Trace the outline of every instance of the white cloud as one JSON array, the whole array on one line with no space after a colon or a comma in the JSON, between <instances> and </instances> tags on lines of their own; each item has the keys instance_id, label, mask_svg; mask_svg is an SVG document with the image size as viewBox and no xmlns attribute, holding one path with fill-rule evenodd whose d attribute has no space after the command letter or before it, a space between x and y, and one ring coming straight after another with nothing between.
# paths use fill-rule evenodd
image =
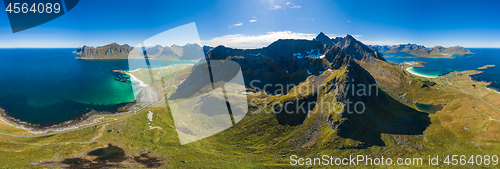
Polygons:
<instances>
[{"instance_id":1,"label":"white cloud","mask_svg":"<svg viewBox=\"0 0 500 169\"><path fill-rule=\"evenodd\" d=\"M299 33L290 31L281 31L277 32L268 32L268 34L251 36L242 34L226 35L208 40L202 40L203 45L214 46L223 45L228 47L239 48L259 48L267 46L273 42L279 39L306 39L311 40L316 37L316 34Z\"/></svg>"},{"instance_id":2,"label":"white cloud","mask_svg":"<svg viewBox=\"0 0 500 169\"><path fill-rule=\"evenodd\" d=\"M256 22L258 20L251 19L253 20L249 20L249 22Z\"/></svg>"},{"instance_id":3,"label":"white cloud","mask_svg":"<svg viewBox=\"0 0 500 169\"><path fill-rule=\"evenodd\" d=\"M314 20L314 18L312 19L305 18L296 19L299 21L304 20Z\"/></svg>"},{"instance_id":4,"label":"white cloud","mask_svg":"<svg viewBox=\"0 0 500 169\"><path fill-rule=\"evenodd\" d=\"M292 2L287 2L282 6L278 5L274 5L273 7L269 8L273 10L286 9L284 8L297 9L302 8L302 6L293 4Z\"/></svg>"},{"instance_id":5,"label":"white cloud","mask_svg":"<svg viewBox=\"0 0 500 169\"><path fill-rule=\"evenodd\" d=\"M274 10L278 10L284 8L282 6L276 5L270 8L270 9Z\"/></svg>"},{"instance_id":6,"label":"white cloud","mask_svg":"<svg viewBox=\"0 0 500 169\"><path fill-rule=\"evenodd\" d=\"M340 36L336 34L324 34L326 35L330 38L334 38Z\"/></svg>"},{"instance_id":7,"label":"white cloud","mask_svg":"<svg viewBox=\"0 0 500 169\"><path fill-rule=\"evenodd\" d=\"M286 6L289 8L295 9L302 8L302 6L298 5L294 5L294 4L290 2L286 2Z\"/></svg>"},{"instance_id":8,"label":"white cloud","mask_svg":"<svg viewBox=\"0 0 500 169\"><path fill-rule=\"evenodd\" d=\"M242 22L228 26L230 28L240 26L244 25L243 24Z\"/></svg>"},{"instance_id":9,"label":"white cloud","mask_svg":"<svg viewBox=\"0 0 500 169\"><path fill-rule=\"evenodd\" d=\"M351 21L350 20L346 21L350 23Z\"/></svg>"}]
</instances>

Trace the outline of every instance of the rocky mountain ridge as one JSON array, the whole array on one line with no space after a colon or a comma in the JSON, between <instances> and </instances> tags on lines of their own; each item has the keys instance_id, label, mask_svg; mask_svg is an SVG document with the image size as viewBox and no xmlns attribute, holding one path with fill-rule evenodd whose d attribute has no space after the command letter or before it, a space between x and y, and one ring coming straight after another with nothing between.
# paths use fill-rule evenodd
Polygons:
<instances>
[{"instance_id":1,"label":"rocky mountain ridge","mask_svg":"<svg viewBox=\"0 0 500 169\"><path fill-rule=\"evenodd\" d=\"M376 49L371 48L367 46L361 42L357 40L351 35L349 35L349 34L344 37L340 37L330 38L322 32L320 32L314 40L320 41L321 43L331 45L336 45L340 47L344 52L358 60L365 60L369 58L375 58L380 60L385 61L385 60L382 54Z\"/></svg>"},{"instance_id":2,"label":"rocky mountain ridge","mask_svg":"<svg viewBox=\"0 0 500 169\"><path fill-rule=\"evenodd\" d=\"M387 63L374 57L379 55L359 55L358 59L348 54L340 46L322 43L317 39L326 39L321 37L314 40L305 40L283 39L274 42L266 47L258 49L236 49L219 46L210 51L206 57L209 60L233 61L240 65L247 89L265 93L264 99L274 100L290 107L299 106L303 103L328 103L341 108L338 112L331 112L319 106L298 109L292 114L281 112L282 108L276 107L276 118L280 125L288 125L293 126L302 125L307 119L309 113L314 110L319 110L329 112L316 115L319 121L314 121L313 127L327 125L340 136L361 141L369 145L385 145L381 138L381 133L396 134L421 134L430 123L426 114L418 111L394 99L390 95L378 88L369 88L364 92L375 93L367 95L351 92L353 91L359 92L360 86L377 86L377 80L361 64L366 65L370 62L379 63ZM171 99L181 99L196 95L195 91L201 91L211 84L223 84L229 80L209 82L200 77L206 74L197 74L208 66L216 70L218 65L208 65L201 61L192 70L192 72L171 97ZM351 36L339 40L342 46L354 55L373 50L365 50L366 45L362 44ZM291 85L299 87L309 86L306 91L294 90L284 91L279 89L278 85L286 86ZM363 102L366 106L361 114L351 112L357 108L348 102ZM311 129L310 136L320 134L318 129ZM310 86L325 86L325 88L319 89L310 88ZM256 80L260 83L250 83ZM271 87L264 88L266 84Z\"/></svg>"}]
</instances>

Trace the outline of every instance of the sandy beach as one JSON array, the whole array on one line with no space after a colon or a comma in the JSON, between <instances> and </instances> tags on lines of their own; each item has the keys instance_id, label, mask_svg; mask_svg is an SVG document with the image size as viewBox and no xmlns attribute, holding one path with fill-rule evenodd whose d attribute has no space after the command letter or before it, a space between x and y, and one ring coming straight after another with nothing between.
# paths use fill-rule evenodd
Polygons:
<instances>
[{"instance_id":1,"label":"sandy beach","mask_svg":"<svg viewBox=\"0 0 500 169\"><path fill-rule=\"evenodd\" d=\"M138 83L137 87L144 87L148 86L148 85L144 83L144 82L133 75L131 73L125 72L125 74L127 74L130 78L130 80Z\"/></svg>"},{"instance_id":2,"label":"sandy beach","mask_svg":"<svg viewBox=\"0 0 500 169\"><path fill-rule=\"evenodd\" d=\"M406 69L407 71L417 76L428 78L436 78L439 76L429 76L417 73L412 70L413 67L410 67Z\"/></svg>"},{"instance_id":3,"label":"sandy beach","mask_svg":"<svg viewBox=\"0 0 500 169\"><path fill-rule=\"evenodd\" d=\"M498 94L500 94L500 92L495 89L487 87L485 88L487 89Z\"/></svg>"},{"instance_id":4,"label":"sandy beach","mask_svg":"<svg viewBox=\"0 0 500 169\"><path fill-rule=\"evenodd\" d=\"M165 67L155 68L151 68L150 70L164 69L171 67L172 66L163 66ZM133 70L127 72L134 72L138 71L142 69L143 70L148 70L150 69L144 68L140 68Z\"/></svg>"}]
</instances>

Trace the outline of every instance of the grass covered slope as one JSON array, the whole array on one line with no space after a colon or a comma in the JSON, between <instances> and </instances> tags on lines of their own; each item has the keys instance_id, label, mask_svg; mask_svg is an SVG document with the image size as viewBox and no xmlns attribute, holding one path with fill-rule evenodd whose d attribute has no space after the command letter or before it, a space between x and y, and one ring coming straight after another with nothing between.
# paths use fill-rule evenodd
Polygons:
<instances>
[{"instance_id":1,"label":"grass covered slope","mask_svg":"<svg viewBox=\"0 0 500 169\"><path fill-rule=\"evenodd\" d=\"M369 59L364 61L358 61L358 63L372 75L381 89L385 91L396 99L408 105L413 105L412 96L415 92L414 90L422 86L423 84L422 82L409 77L407 73L399 68L394 66L387 62L375 59Z\"/></svg>"}]
</instances>

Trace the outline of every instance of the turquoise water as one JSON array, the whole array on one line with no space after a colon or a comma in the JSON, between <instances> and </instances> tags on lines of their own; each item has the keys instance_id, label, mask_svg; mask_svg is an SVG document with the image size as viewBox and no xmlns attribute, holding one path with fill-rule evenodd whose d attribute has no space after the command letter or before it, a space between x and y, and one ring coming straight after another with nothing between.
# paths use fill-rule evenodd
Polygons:
<instances>
[{"instance_id":1,"label":"turquoise water","mask_svg":"<svg viewBox=\"0 0 500 169\"><path fill-rule=\"evenodd\" d=\"M398 58L398 56L407 56L410 54L402 53L398 53L394 54L388 53L384 53L386 56L386 60L390 62L396 62L401 63L405 61L421 61L425 62L423 67L416 67L412 69L414 71L420 74L431 76L435 76L447 74L454 71L476 70L478 68L487 65L497 65L497 67L489 68L485 70L480 70L485 72L483 73L471 76L474 80L492 82L492 83L489 87L500 89L500 48L468 48L475 54L457 55L453 55L454 59L446 58Z\"/></svg>"},{"instance_id":2,"label":"turquoise water","mask_svg":"<svg viewBox=\"0 0 500 169\"><path fill-rule=\"evenodd\" d=\"M123 82L118 80L128 77L112 72L112 70L128 70L129 60L83 60L75 59L76 54L71 53L74 49L0 49L0 107L6 110L7 114L19 120L43 126L60 123L68 120L77 118L92 110L113 112L128 103L135 101L131 85L129 80ZM150 62L153 68L157 68L170 65L181 64L193 64L193 61L176 61L154 60ZM140 59L136 62L143 62Z\"/></svg>"},{"instance_id":3,"label":"turquoise water","mask_svg":"<svg viewBox=\"0 0 500 169\"><path fill-rule=\"evenodd\" d=\"M415 67L411 68L412 71L416 73L428 76L431 76L436 77L442 75L440 72L436 71L427 71L424 69L417 69L420 67Z\"/></svg>"},{"instance_id":4,"label":"turquoise water","mask_svg":"<svg viewBox=\"0 0 500 169\"><path fill-rule=\"evenodd\" d=\"M445 106L441 104L435 105L430 105L426 104L416 103L417 108L421 110L432 114L436 113L436 112L441 110L441 109Z\"/></svg>"}]
</instances>

